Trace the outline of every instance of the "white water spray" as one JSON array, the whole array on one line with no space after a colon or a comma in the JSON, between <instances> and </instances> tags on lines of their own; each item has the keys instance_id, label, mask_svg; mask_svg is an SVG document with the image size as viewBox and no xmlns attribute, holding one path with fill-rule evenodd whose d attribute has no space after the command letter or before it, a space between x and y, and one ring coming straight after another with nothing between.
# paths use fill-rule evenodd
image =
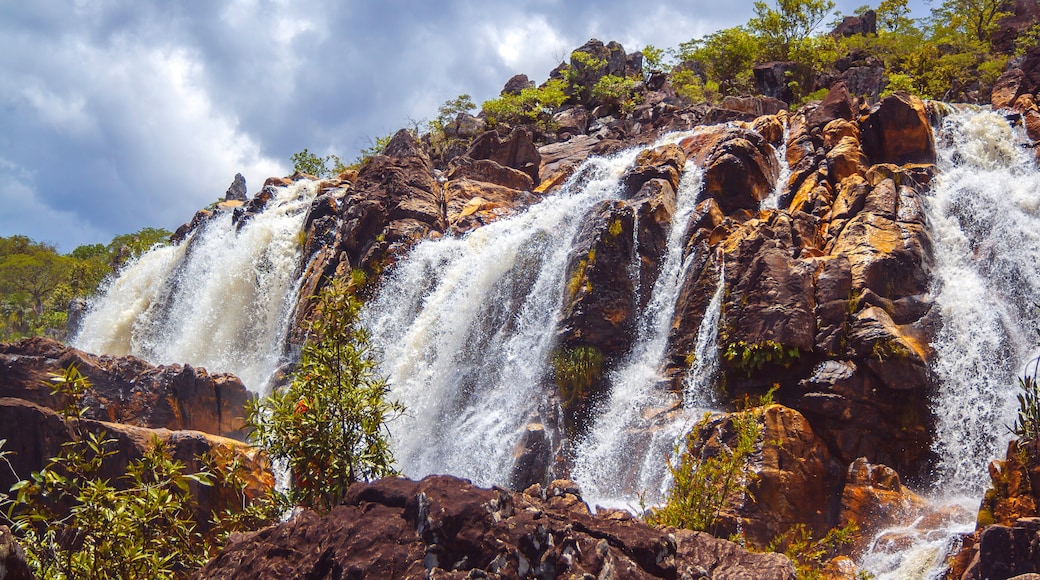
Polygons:
<instances>
[{"instance_id":1,"label":"white water spray","mask_svg":"<svg viewBox=\"0 0 1040 580\"><path fill-rule=\"evenodd\" d=\"M590 503L604 505L622 505L645 489L656 500L667 472L664 458L670 451L684 421L665 417L677 400L660 385L659 366L664 356L677 298L682 287L688 266L682 259L688 225L703 183L702 170L688 166L680 181L675 212L669 229L666 251L645 312L641 314L637 338L625 362L609 378L612 388L609 399L595 413L597 417L589 432L577 446L573 477L581 486L584 496ZM636 457L644 458L642 462L633 462Z\"/></svg>"},{"instance_id":2,"label":"white water spray","mask_svg":"<svg viewBox=\"0 0 1040 580\"><path fill-rule=\"evenodd\" d=\"M783 124L783 134L780 145L775 150L777 159L780 169L778 177L770 194L761 202L760 209L773 210L778 208L780 198L783 194L787 186L791 173L791 169L788 163L787 158L788 141L790 137L790 125L789 121L785 116Z\"/></svg>"},{"instance_id":3,"label":"white water spray","mask_svg":"<svg viewBox=\"0 0 1040 580\"><path fill-rule=\"evenodd\" d=\"M550 202L534 205L518 216L492 223L462 237L425 241L414 248L384 283L376 299L364 308L363 319L384 357L383 372L389 376L393 396L412 411L392 425L395 454L405 474L417 478L432 473L454 473L481 485L506 484L514 461L513 450L529 424L540 422L552 414L543 385L565 289L567 263L575 236L592 207L603 200L616 199L621 193L621 176L632 165L639 150L628 150L608 158L589 159Z\"/></svg>"},{"instance_id":4,"label":"white water spray","mask_svg":"<svg viewBox=\"0 0 1040 580\"><path fill-rule=\"evenodd\" d=\"M155 364L186 363L204 367L210 372L229 372L238 376L250 390L261 390L282 360L284 341L296 300L301 257L300 235L309 205L315 196L316 181L302 180L277 190L265 208L237 228L229 211L208 220L180 244L151 250L125 266L92 303L71 345L90 352L117 355L135 355Z\"/></svg>"},{"instance_id":5,"label":"white water spray","mask_svg":"<svg viewBox=\"0 0 1040 580\"><path fill-rule=\"evenodd\" d=\"M1040 176L1028 154L1018 149L1007 120L994 112L956 112L945 119L938 144L940 173L934 182L927 204L935 251L935 305L939 308L943 324L934 341L936 374L939 386L933 402L937 422L934 448L939 458L933 493L936 503L960 506L960 514L940 529L918 529L917 524L880 533L871 553L864 558L864 566L879 578L936 578L942 573L945 555L960 533L972 531L979 499L988 484L987 464L1004 455L1016 413L1016 378L1034 346L1037 317L1032 304L1040 297ZM893 533L915 539L909 549L889 550L883 539Z\"/></svg>"}]
</instances>

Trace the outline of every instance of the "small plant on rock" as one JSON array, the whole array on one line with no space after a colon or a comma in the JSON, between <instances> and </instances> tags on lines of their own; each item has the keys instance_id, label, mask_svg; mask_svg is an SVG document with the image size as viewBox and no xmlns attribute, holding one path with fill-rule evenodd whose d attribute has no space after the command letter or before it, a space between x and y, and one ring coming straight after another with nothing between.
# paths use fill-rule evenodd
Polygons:
<instances>
[{"instance_id":1,"label":"small plant on rock","mask_svg":"<svg viewBox=\"0 0 1040 580\"><path fill-rule=\"evenodd\" d=\"M762 411L758 408L748 408L741 412L732 414L729 420L733 435L727 444L724 439L725 422L715 422L710 414L706 414L676 446L674 452L675 459L669 458L668 465L673 481L662 506L650 509L646 517L648 524L657 527L670 526L716 533L720 515L725 508L731 505L734 497L743 497L754 478L751 468L751 460L762 432L761 423ZM718 437L718 444L708 445L711 430L715 430Z\"/></svg>"}]
</instances>

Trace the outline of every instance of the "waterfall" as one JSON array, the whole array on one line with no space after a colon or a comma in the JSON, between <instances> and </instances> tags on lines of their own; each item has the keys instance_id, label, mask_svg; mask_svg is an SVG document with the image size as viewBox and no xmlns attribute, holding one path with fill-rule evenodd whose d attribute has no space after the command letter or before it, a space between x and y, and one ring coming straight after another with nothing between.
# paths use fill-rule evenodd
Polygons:
<instances>
[{"instance_id":1,"label":"waterfall","mask_svg":"<svg viewBox=\"0 0 1040 580\"><path fill-rule=\"evenodd\" d=\"M305 216L316 193L316 181L302 180L277 189L264 209L241 224L233 224L231 212L225 210L204 223L179 244L150 250L127 264L92 301L78 333L70 342L74 347L101 354L138 356L154 364L186 363L204 367L210 372L228 372L237 375L250 390L259 391L283 360L283 345L297 297L302 250L301 235Z\"/></svg>"},{"instance_id":2,"label":"waterfall","mask_svg":"<svg viewBox=\"0 0 1040 580\"><path fill-rule=\"evenodd\" d=\"M787 157L788 141L790 137L790 123L788 118L784 117L783 124L783 135L781 141L780 146L775 149L777 159L780 169L778 176L773 189L767 197L761 202L760 209L769 209L774 210L778 208L780 198L783 194L787 186L791 173L791 168L787 161Z\"/></svg>"},{"instance_id":3,"label":"waterfall","mask_svg":"<svg viewBox=\"0 0 1040 580\"><path fill-rule=\"evenodd\" d=\"M506 484L514 461L513 449L530 423L540 423L553 414L543 385L565 289L566 270L573 241L586 215L596 203L621 196L621 177L640 151L633 148L610 157L589 159L548 203L535 204L519 215L484 226L464 236L423 241L411 250L383 283L377 297L365 307L362 317L384 359L382 372L389 377L393 396L412 411L391 425L395 454L403 472L412 478L434 473L450 473L469 478L481 485Z\"/></svg>"},{"instance_id":4,"label":"waterfall","mask_svg":"<svg viewBox=\"0 0 1040 580\"><path fill-rule=\"evenodd\" d=\"M1033 303L1040 298L1040 176L1028 152L1017 147L1013 132L1004 116L988 111L966 111L951 114L943 121L937 145L940 170L926 204L934 243L935 265L934 298L943 323L934 340L934 369L939 387L932 403L937 421L934 449L939 459L932 494L937 502L962 506L961 515L941 530L918 529L919 521L899 529L882 531L863 564L879 578L912 578L939 577L945 554L959 533L972 531L978 502L989 482L987 466L991 459L1003 458L1016 414L1016 381L1033 350L1038 319ZM917 538L908 549L886 551L884 537L893 533Z\"/></svg>"},{"instance_id":5,"label":"waterfall","mask_svg":"<svg viewBox=\"0 0 1040 580\"><path fill-rule=\"evenodd\" d=\"M609 400L595 411L596 418L590 431L577 445L573 477L581 486L585 498L592 504L622 506L642 491L648 492L651 502L664 492L659 487L667 481L664 457L671 451L685 421L667 417L668 410L676 404L675 397L660 387L659 366L663 358L679 292L682 287L688 265L683 259L684 237L702 185L702 171L698 168L687 168L682 177L677 195L677 203L668 234L666 251L645 312L641 316L637 339L624 363L609 378L612 388ZM632 462L635 457L643 458L642 462Z\"/></svg>"}]
</instances>

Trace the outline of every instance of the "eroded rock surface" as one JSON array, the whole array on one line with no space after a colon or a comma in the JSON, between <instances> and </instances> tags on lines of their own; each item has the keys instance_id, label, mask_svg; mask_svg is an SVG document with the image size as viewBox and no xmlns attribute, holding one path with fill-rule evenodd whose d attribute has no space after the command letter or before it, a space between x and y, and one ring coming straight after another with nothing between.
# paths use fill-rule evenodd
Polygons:
<instances>
[{"instance_id":1,"label":"eroded rock surface","mask_svg":"<svg viewBox=\"0 0 1040 580\"><path fill-rule=\"evenodd\" d=\"M732 543L693 531L655 530L625 512L603 510L592 516L572 482L555 481L546 488L534 486L522 493L473 487L468 481L446 476L430 476L418 482L402 479L388 479L352 487L344 504L323 517L306 510L290 521L238 539L193 577L199 580L222 578L305 578L555 578L559 577L640 578L794 579L794 568L786 557L776 554L752 554Z\"/></svg>"}]
</instances>

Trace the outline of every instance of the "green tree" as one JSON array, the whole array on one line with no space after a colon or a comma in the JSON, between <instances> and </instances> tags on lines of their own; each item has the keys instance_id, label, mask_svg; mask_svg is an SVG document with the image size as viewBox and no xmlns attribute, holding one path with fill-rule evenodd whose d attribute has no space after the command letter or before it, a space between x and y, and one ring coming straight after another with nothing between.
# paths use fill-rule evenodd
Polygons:
<instances>
[{"instance_id":1,"label":"green tree","mask_svg":"<svg viewBox=\"0 0 1040 580\"><path fill-rule=\"evenodd\" d=\"M118 267L127 261L144 253L154 247L168 244L172 233L162 228L145 227L133 233L117 235L106 247L112 267Z\"/></svg>"},{"instance_id":2,"label":"green tree","mask_svg":"<svg viewBox=\"0 0 1040 580\"><path fill-rule=\"evenodd\" d=\"M461 94L453 99L445 101L438 109L438 115L434 120L429 122L429 130L443 134L446 127L456 120L459 114L467 114L477 107L469 94Z\"/></svg>"},{"instance_id":3,"label":"green tree","mask_svg":"<svg viewBox=\"0 0 1040 580\"><path fill-rule=\"evenodd\" d=\"M301 151L296 153L291 156L291 161L293 165L293 171L310 175L320 178L328 177L332 174L333 155L324 157L320 157L312 153L306 148ZM338 161L337 157L334 161Z\"/></svg>"},{"instance_id":4,"label":"green tree","mask_svg":"<svg viewBox=\"0 0 1040 580\"><path fill-rule=\"evenodd\" d=\"M759 0L754 3L755 16L748 23L748 28L761 38L764 60L786 60L793 46L810 37L823 22L834 7L832 0L776 0L776 8L770 7L764 0Z\"/></svg>"},{"instance_id":5,"label":"green tree","mask_svg":"<svg viewBox=\"0 0 1040 580\"><path fill-rule=\"evenodd\" d=\"M11 254L0 260L0 292L7 294L24 294L30 301L35 315L42 315L44 311L44 302L66 278L71 260L52 251L39 250L28 254L23 253Z\"/></svg>"},{"instance_id":6,"label":"green tree","mask_svg":"<svg viewBox=\"0 0 1040 580\"><path fill-rule=\"evenodd\" d=\"M699 62L704 67L708 82L714 82L723 95L738 94L750 90L753 81L752 68L761 50L760 40L747 29L743 27L733 27L715 32L702 38L681 44L678 54L679 60L683 62Z\"/></svg>"},{"instance_id":7,"label":"green tree","mask_svg":"<svg viewBox=\"0 0 1040 580\"><path fill-rule=\"evenodd\" d=\"M933 30L933 41L946 42L956 42L959 35L965 35L972 40L985 44L988 50L991 34L996 30L999 19L1011 14L1006 9L1009 3L1005 0L944 0L940 6L933 9L930 19Z\"/></svg>"},{"instance_id":8,"label":"green tree","mask_svg":"<svg viewBox=\"0 0 1040 580\"><path fill-rule=\"evenodd\" d=\"M389 389L386 379L376 375L376 362L367 331L360 324L358 317L361 304L347 289L346 283L333 280L318 296L313 320L308 327L308 339L302 350L301 359L288 387L250 404L247 419L255 441L267 449L272 458L286 462L292 479L289 499L295 504L325 512L339 504L352 483L395 474L394 461L389 445L387 423L404 411L402 405L388 399Z\"/></svg>"}]
</instances>

